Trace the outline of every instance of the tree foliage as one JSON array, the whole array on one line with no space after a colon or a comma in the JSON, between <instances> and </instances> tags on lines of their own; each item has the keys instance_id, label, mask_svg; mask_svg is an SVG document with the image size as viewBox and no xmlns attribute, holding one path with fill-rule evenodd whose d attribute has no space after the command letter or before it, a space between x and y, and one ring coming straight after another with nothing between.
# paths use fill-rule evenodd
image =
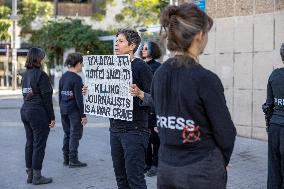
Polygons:
<instances>
[{"instance_id":1,"label":"tree foliage","mask_svg":"<svg viewBox=\"0 0 284 189\"><path fill-rule=\"evenodd\" d=\"M5 6L0 6L0 19L1 17L0 22L0 40L3 41L8 41L10 37L8 30L9 27L11 26L12 22L10 19L11 13L11 9L9 7Z\"/></svg>"},{"instance_id":2,"label":"tree foliage","mask_svg":"<svg viewBox=\"0 0 284 189\"><path fill-rule=\"evenodd\" d=\"M0 18L3 19L9 19L11 14L11 9L7 6L0 6Z\"/></svg>"},{"instance_id":3,"label":"tree foliage","mask_svg":"<svg viewBox=\"0 0 284 189\"><path fill-rule=\"evenodd\" d=\"M0 19L0 40L3 41L8 41L10 39L10 35L8 31L8 28L11 26L12 22L11 20L7 19Z\"/></svg>"},{"instance_id":4,"label":"tree foliage","mask_svg":"<svg viewBox=\"0 0 284 189\"><path fill-rule=\"evenodd\" d=\"M162 9L169 4L169 0L137 0L133 2L132 0L124 0L125 7L122 9L121 13L116 15L116 21L129 23L130 22L136 26L137 27L142 26L146 26L156 24L159 22L159 16Z\"/></svg>"},{"instance_id":5,"label":"tree foliage","mask_svg":"<svg viewBox=\"0 0 284 189\"><path fill-rule=\"evenodd\" d=\"M113 33L109 32L106 32L98 30L94 30L88 25L84 25L81 20L75 19L65 19L60 21L51 21L46 24L43 28L33 33L31 41L34 45L44 48L48 56L51 65L53 64L53 60L56 60L55 63L58 64L62 63L63 53L64 49L74 48L79 52L86 54L112 54L112 43L108 43L102 42L98 40L98 36L109 35Z\"/></svg>"},{"instance_id":6,"label":"tree foliage","mask_svg":"<svg viewBox=\"0 0 284 189\"><path fill-rule=\"evenodd\" d=\"M52 15L53 11L53 7L52 3L48 2L43 2L39 0L22 0L24 1L19 1L19 9L18 16L19 18L18 23L19 25L22 29L22 34L29 33L31 33L31 28L30 26L32 21L34 21L37 16L41 16L44 18L44 22L46 22ZM2 5L0 7L0 40L7 41L9 41L10 37L8 30L12 23L11 18L10 20L11 14L11 1L7 1L6 4L8 6Z\"/></svg>"},{"instance_id":7,"label":"tree foliage","mask_svg":"<svg viewBox=\"0 0 284 189\"><path fill-rule=\"evenodd\" d=\"M44 22L46 22L49 20L53 13L53 6L51 2L43 2L39 0L22 0L19 6L19 11L20 17L19 24L22 28L22 32L24 33L28 33L31 32L30 27L31 22L35 20L37 16L40 16L44 18Z\"/></svg>"},{"instance_id":8,"label":"tree foliage","mask_svg":"<svg viewBox=\"0 0 284 189\"><path fill-rule=\"evenodd\" d=\"M91 17L94 19L98 21L102 21L105 17L106 15L107 5L114 5L115 1L116 0L97 0L95 1L96 3L96 13Z\"/></svg>"}]
</instances>

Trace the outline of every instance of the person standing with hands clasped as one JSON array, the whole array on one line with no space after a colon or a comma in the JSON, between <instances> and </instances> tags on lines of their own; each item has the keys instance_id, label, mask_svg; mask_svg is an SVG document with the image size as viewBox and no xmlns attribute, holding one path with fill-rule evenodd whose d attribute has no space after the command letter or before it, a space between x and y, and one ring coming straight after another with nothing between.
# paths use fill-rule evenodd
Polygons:
<instances>
[{"instance_id":1,"label":"person standing with hands clasped","mask_svg":"<svg viewBox=\"0 0 284 189\"><path fill-rule=\"evenodd\" d=\"M158 189L225 189L227 181L227 172L226 168L230 160L234 145L236 131L226 104L223 87L221 82L217 75L201 66L198 57L202 54L208 39L208 33L213 24L213 20L193 3L187 3L177 6L168 6L161 14L161 26L165 31L167 42L167 47L170 51L174 51L176 54L173 58L169 58L156 72L154 76L151 88L151 95L145 93L135 85L130 86L130 93L144 100L145 105L153 104L157 117L158 133L160 138L159 161L157 180Z\"/></svg>"},{"instance_id":2,"label":"person standing with hands clasped","mask_svg":"<svg viewBox=\"0 0 284 189\"><path fill-rule=\"evenodd\" d=\"M68 71L64 73L62 77L59 82L59 102L61 115L61 119L64 132L63 147L63 155L64 159L63 164L71 168L78 167L86 167L87 163L83 163L78 160L78 153L79 141L82 137L83 133L83 127L87 122L87 118L84 113L83 96L81 91L83 84L81 77L77 73L81 72L82 68L83 56L79 53L70 53L67 58L65 64L68 67Z\"/></svg>"},{"instance_id":3,"label":"person standing with hands clasped","mask_svg":"<svg viewBox=\"0 0 284 189\"><path fill-rule=\"evenodd\" d=\"M263 106L263 110L265 114L267 124L268 138L268 172L267 189L282 189L284 185L283 179L284 169L284 163L283 165L284 157L284 123L284 68L278 68L273 71L270 76L268 80L267 89L267 96L265 104ZM283 42L280 49L280 53L283 64L284 62L284 44Z\"/></svg>"},{"instance_id":4,"label":"person standing with hands clasped","mask_svg":"<svg viewBox=\"0 0 284 189\"><path fill-rule=\"evenodd\" d=\"M35 185L43 184L47 184L52 182L52 178L46 178L41 175L42 165L45 153L46 144L49 133L51 128L55 127L55 119L53 107L52 98L53 90L48 77L46 73L41 70L41 65L44 58L45 54L43 50L39 48L31 48L28 53L26 62L25 66L27 69L23 75L22 84L23 104L21 108L21 118L25 128L26 136L25 158L28 176L27 183L32 183Z\"/></svg>"}]
</instances>

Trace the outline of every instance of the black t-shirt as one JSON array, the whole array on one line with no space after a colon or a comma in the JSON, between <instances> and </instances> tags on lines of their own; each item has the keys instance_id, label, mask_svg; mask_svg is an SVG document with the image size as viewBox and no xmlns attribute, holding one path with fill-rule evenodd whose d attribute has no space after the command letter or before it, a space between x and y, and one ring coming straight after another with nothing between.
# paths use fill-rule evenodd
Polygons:
<instances>
[{"instance_id":1,"label":"black t-shirt","mask_svg":"<svg viewBox=\"0 0 284 189\"><path fill-rule=\"evenodd\" d=\"M272 111L272 116L269 123L271 124L275 124L284 126L284 68L281 68L274 70L271 74L268 80L267 89L267 96L266 103Z\"/></svg>"},{"instance_id":2,"label":"black t-shirt","mask_svg":"<svg viewBox=\"0 0 284 189\"><path fill-rule=\"evenodd\" d=\"M73 113L74 111L78 111L80 114L81 118L85 117L84 111L83 98L82 91L83 83L81 77L77 74L73 72L67 71L62 76L59 82L59 99L60 111L62 115L65 115Z\"/></svg>"},{"instance_id":3,"label":"black t-shirt","mask_svg":"<svg viewBox=\"0 0 284 189\"><path fill-rule=\"evenodd\" d=\"M23 75L22 86L22 90L23 98L24 102L22 108L25 109L36 109L40 107L44 107L46 111L49 119L49 121L54 120L55 120L52 98L53 90L48 77L47 74L40 69L36 68L32 68L34 69L27 69Z\"/></svg>"},{"instance_id":4,"label":"black t-shirt","mask_svg":"<svg viewBox=\"0 0 284 189\"><path fill-rule=\"evenodd\" d=\"M226 165L229 161L233 150L236 133L236 131L226 104L223 87L221 82L217 75L199 65L189 58L186 62L182 64L179 59L175 57L167 60L157 71L154 76L152 84L151 92L157 117L157 124L159 132L160 142L160 160L173 165L178 166L188 164L208 156L209 151L217 146L222 151Z\"/></svg>"},{"instance_id":5,"label":"black t-shirt","mask_svg":"<svg viewBox=\"0 0 284 189\"><path fill-rule=\"evenodd\" d=\"M148 130L148 115L149 107L141 106L141 100L137 97L133 97L133 119L132 121L128 121L116 119L110 119L110 131L130 130L135 129L144 130ZM132 61L131 65L132 73L133 84L135 84L142 90L149 93L152 80L152 74L150 68L145 62L138 58L136 58Z\"/></svg>"}]
</instances>

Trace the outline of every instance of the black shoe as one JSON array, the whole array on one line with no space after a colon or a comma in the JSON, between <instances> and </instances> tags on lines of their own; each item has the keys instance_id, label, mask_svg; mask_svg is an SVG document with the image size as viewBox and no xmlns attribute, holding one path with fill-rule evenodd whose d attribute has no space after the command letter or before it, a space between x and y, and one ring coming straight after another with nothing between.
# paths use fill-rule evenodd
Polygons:
<instances>
[{"instance_id":1,"label":"black shoe","mask_svg":"<svg viewBox=\"0 0 284 189\"><path fill-rule=\"evenodd\" d=\"M32 168L28 168L26 171L27 175L28 175L27 180L28 185L29 184L32 183L33 176L33 172Z\"/></svg>"},{"instance_id":2,"label":"black shoe","mask_svg":"<svg viewBox=\"0 0 284 189\"><path fill-rule=\"evenodd\" d=\"M148 172L147 170L146 176L148 177L152 177L157 175L157 167L156 166L152 166L150 170Z\"/></svg>"},{"instance_id":3,"label":"black shoe","mask_svg":"<svg viewBox=\"0 0 284 189\"><path fill-rule=\"evenodd\" d=\"M64 158L63 164L64 166L68 166L69 164L69 158Z\"/></svg>"},{"instance_id":4,"label":"black shoe","mask_svg":"<svg viewBox=\"0 0 284 189\"><path fill-rule=\"evenodd\" d=\"M52 182L52 178L47 178L41 175L41 170L33 170L33 176L32 183L35 185L47 184Z\"/></svg>"},{"instance_id":5,"label":"black shoe","mask_svg":"<svg viewBox=\"0 0 284 189\"><path fill-rule=\"evenodd\" d=\"M71 161L70 159L69 164L69 168L84 167L88 166L87 165L86 163L83 163L78 160L75 160Z\"/></svg>"},{"instance_id":6,"label":"black shoe","mask_svg":"<svg viewBox=\"0 0 284 189\"><path fill-rule=\"evenodd\" d=\"M145 165L144 168L144 173L146 173L150 170L151 166L149 165Z\"/></svg>"}]
</instances>

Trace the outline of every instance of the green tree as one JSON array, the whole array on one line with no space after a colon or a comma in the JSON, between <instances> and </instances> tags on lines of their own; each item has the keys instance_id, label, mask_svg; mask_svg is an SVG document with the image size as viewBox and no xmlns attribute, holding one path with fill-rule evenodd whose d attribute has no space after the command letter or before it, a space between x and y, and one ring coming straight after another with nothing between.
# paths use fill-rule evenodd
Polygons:
<instances>
[{"instance_id":1,"label":"green tree","mask_svg":"<svg viewBox=\"0 0 284 189\"><path fill-rule=\"evenodd\" d=\"M52 15L53 11L53 5L49 2L43 2L39 0L24 0L19 2L19 14L18 12L19 20L19 24L22 28L22 34L29 33L31 33L31 29L30 25L32 21L34 21L37 16L40 16L44 18L44 22L47 22ZM10 37L10 35L8 31L8 29L12 24L12 22L10 18L11 14L11 1L6 1L5 3L7 6L4 5L0 6L0 40L7 41L9 41Z\"/></svg>"},{"instance_id":2,"label":"green tree","mask_svg":"<svg viewBox=\"0 0 284 189\"><path fill-rule=\"evenodd\" d=\"M133 25L134 23L134 27L145 26L156 24L159 22L159 16L162 9L169 4L169 0L137 0L133 2L132 0L124 0L125 7L122 9L121 13L116 15L116 21L129 23L130 20Z\"/></svg>"},{"instance_id":3,"label":"green tree","mask_svg":"<svg viewBox=\"0 0 284 189\"><path fill-rule=\"evenodd\" d=\"M95 14L91 17L94 19L98 21L102 21L105 18L106 14L107 5L114 5L115 1L116 0L95 0L96 8Z\"/></svg>"},{"instance_id":4,"label":"green tree","mask_svg":"<svg viewBox=\"0 0 284 189\"><path fill-rule=\"evenodd\" d=\"M8 41L10 38L9 31L8 33L8 28L11 26L12 22L10 19L11 13L11 9L9 7L5 6L0 6L0 19L1 17L0 22L0 40L4 41Z\"/></svg>"},{"instance_id":5,"label":"green tree","mask_svg":"<svg viewBox=\"0 0 284 189\"><path fill-rule=\"evenodd\" d=\"M106 32L98 30L94 30L88 25L84 25L81 20L75 19L66 19L58 21L51 21L46 24L43 28L39 30L34 32L31 38L31 42L35 45L44 48L47 54L50 67L54 64L61 64L63 61L63 53L64 49L74 48L79 52L86 54L112 54L112 43L105 43L98 40L98 36L109 35L113 33L109 32Z\"/></svg>"},{"instance_id":6,"label":"green tree","mask_svg":"<svg viewBox=\"0 0 284 189\"><path fill-rule=\"evenodd\" d=\"M9 19L11 14L11 9L7 6L2 5L1 7L0 5L0 18L3 19Z\"/></svg>"},{"instance_id":7,"label":"green tree","mask_svg":"<svg viewBox=\"0 0 284 189\"><path fill-rule=\"evenodd\" d=\"M20 17L19 24L22 28L22 33L30 33L31 31L30 26L31 22L35 20L37 16L40 16L44 18L44 22L46 23L49 20L53 13L53 6L51 2L43 2L39 0L24 0L20 2L19 9L19 15Z\"/></svg>"}]
</instances>

